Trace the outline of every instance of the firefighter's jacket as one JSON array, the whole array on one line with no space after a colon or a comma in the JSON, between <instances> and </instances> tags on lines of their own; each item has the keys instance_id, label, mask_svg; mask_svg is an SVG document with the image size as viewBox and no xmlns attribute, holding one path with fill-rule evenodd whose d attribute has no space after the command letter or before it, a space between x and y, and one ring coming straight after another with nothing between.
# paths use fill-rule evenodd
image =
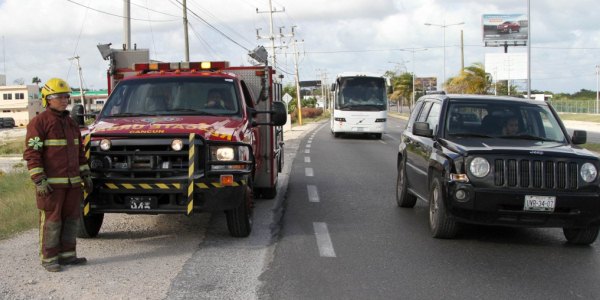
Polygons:
<instances>
[{"instance_id":1,"label":"firefighter's jacket","mask_svg":"<svg viewBox=\"0 0 600 300\"><path fill-rule=\"evenodd\" d=\"M82 137L78 125L69 116L69 111L60 112L53 110L48 107L45 111L33 118L27 127L27 132L25 141L26 145L24 155L31 178L36 183L45 178L52 187L57 188L65 188L81 185L82 180L80 176L80 171L89 170L83 146L81 142Z\"/></svg>"}]
</instances>

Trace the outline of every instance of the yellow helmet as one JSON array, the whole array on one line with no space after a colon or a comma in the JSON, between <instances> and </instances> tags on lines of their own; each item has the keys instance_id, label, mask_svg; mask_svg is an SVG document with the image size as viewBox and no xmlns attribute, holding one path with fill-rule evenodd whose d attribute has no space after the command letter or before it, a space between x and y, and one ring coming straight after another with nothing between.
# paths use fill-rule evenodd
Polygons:
<instances>
[{"instance_id":1,"label":"yellow helmet","mask_svg":"<svg viewBox=\"0 0 600 300\"><path fill-rule=\"evenodd\" d=\"M70 87L67 82L59 78L50 78L44 85L41 89L42 106L45 107L47 106L48 102L47 96L56 94L69 93L72 91Z\"/></svg>"}]
</instances>

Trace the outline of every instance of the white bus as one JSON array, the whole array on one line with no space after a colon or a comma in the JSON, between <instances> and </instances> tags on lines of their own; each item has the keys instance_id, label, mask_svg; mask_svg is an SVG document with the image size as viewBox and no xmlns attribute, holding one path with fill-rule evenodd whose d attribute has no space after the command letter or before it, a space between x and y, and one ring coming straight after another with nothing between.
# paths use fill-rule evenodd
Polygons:
<instances>
[{"instance_id":1,"label":"white bus","mask_svg":"<svg viewBox=\"0 0 600 300\"><path fill-rule=\"evenodd\" d=\"M331 132L336 138L343 134L374 134L376 138L380 139L385 131L387 122L387 109L388 105L387 92L388 80L380 75L357 73L342 73L337 76L336 80L331 89L333 93L333 100L330 105L332 113L330 123Z\"/></svg>"}]
</instances>

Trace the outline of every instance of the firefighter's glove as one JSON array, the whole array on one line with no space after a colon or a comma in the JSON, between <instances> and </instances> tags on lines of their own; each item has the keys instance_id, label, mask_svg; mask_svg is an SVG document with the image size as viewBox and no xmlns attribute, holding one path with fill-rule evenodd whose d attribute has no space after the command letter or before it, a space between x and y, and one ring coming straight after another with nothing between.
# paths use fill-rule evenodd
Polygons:
<instances>
[{"instance_id":1,"label":"firefighter's glove","mask_svg":"<svg viewBox=\"0 0 600 300\"><path fill-rule=\"evenodd\" d=\"M89 194L93 191L93 184L92 179L90 174L82 176L84 188L85 192Z\"/></svg>"},{"instance_id":2,"label":"firefighter's glove","mask_svg":"<svg viewBox=\"0 0 600 300\"><path fill-rule=\"evenodd\" d=\"M50 194L53 190L49 183L48 184L47 179L43 179L36 183L36 189L37 195L44 197L46 197L50 195Z\"/></svg>"}]
</instances>

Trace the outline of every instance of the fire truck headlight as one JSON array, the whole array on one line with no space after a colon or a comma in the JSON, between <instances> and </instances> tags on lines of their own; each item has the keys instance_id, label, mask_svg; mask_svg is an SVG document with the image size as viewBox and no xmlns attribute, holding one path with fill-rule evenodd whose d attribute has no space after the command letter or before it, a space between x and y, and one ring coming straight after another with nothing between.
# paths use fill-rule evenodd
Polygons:
<instances>
[{"instance_id":1,"label":"fire truck headlight","mask_svg":"<svg viewBox=\"0 0 600 300\"><path fill-rule=\"evenodd\" d=\"M230 161L234 160L235 156L234 153L234 149L231 147L218 147L220 148L216 148L216 159L219 161Z\"/></svg>"},{"instance_id":2,"label":"fire truck headlight","mask_svg":"<svg viewBox=\"0 0 600 300\"><path fill-rule=\"evenodd\" d=\"M174 139L171 144L171 146L172 150L177 151L181 151L183 148L183 141L180 139Z\"/></svg>"},{"instance_id":3,"label":"fire truck headlight","mask_svg":"<svg viewBox=\"0 0 600 300\"><path fill-rule=\"evenodd\" d=\"M106 151L110 150L111 146L111 141L107 139L102 139L100 142L100 149L104 151Z\"/></svg>"}]
</instances>

